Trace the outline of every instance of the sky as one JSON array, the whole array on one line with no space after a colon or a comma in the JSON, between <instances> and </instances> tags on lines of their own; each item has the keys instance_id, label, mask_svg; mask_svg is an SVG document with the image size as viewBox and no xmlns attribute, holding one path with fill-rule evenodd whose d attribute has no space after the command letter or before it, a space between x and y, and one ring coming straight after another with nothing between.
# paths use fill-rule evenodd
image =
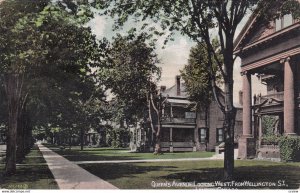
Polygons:
<instances>
[{"instance_id":1,"label":"sky","mask_svg":"<svg viewBox=\"0 0 300 193\"><path fill-rule=\"evenodd\" d=\"M175 84L175 76L180 74L180 71L184 66L187 62L189 56L190 48L196 44L188 38L178 33L174 37L174 41L168 42L166 46L162 45L165 39L168 34L158 37L156 48L157 48L156 52L158 55L160 62L159 66L162 70L161 82L160 80L159 85L163 85L169 88ZM119 31L112 31L114 20L105 16L100 16L98 15L87 24L91 27L93 33L100 39L104 37L110 39L117 33L125 34L131 27L138 24L131 22L126 23L123 29ZM242 78L240 74L240 69L241 61L238 57L235 62L234 69L234 103L238 103L238 94L241 89L242 91ZM261 84L258 80L256 76L252 76L252 94L265 94L266 90L265 86ZM242 29L248 18L248 16L243 19L241 23L238 27L236 35L238 35ZM159 28L159 24L149 21L149 25Z\"/></svg>"}]
</instances>

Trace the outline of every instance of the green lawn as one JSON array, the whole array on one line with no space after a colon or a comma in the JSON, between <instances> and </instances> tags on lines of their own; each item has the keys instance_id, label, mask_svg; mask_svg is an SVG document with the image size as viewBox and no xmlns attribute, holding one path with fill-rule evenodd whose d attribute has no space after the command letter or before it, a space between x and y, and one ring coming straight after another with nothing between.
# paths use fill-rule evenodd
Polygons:
<instances>
[{"instance_id":1,"label":"green lawn","mask_svg":"<svg viewBox=\"0 0 300 193\"><path fill-rule=\"evenodd\" d=\"M151 185L155 184L157 185L168 182L173 185L169 188L180 188L178 182L186 182L205 183L209 182L222 181L223 167L223 160L213 161L196 161L174 162L136 163L104 164L84 164L79 165L92 173L122 189L146 189L155 188ZM279 163L264 161L256 161L254 160L244 161L239 160L235 162L235 168L236 182L241 182L248 181L262 184L256 184L258 187L249 186L237 187L241 185L233 187L225 187L228 188L249 189L253 189L257 188L262 189L298 189L300 182L300 163ZM159 189L165 188L167 187L159 187ZM285 180L284 185L282 180ZM267 183L271 185L266 185Z\"/></svg>"},{"instance_id":2,"label":"green lawn","mask_svg":"<svg viewBox=\"0 0 300 193\"><path fill-rule=\"evenodd\" d=\"M153 187L153 185L162 185L171 186L168 188L185 188L182 182L201 183L214 183L218 181L222 182L223 172L223 160L203 160L201 161L147 162L141 163L84 164L80 164L80 166L97 176L105 180L122 189L145 189L158 188L160 189L168 187ZM266 161L250 160L239 160L235 162L235 184L231 188L229 182L227 187L222 186L222 188L255 189L255 188L264 189L298 189L300 182L300 163L283 163ZM130 153L128 149L98 148L85 148L82 152L78 146L71 149L59 150L57 147L51 146L52 149L72 161L112 160L131 160L136 159L140 160L147 159L197 158L213 156L213 152L192 152L170 153L165 153L161 155L153 155L153 153ZM204 184L199 188L208 188ZM244 185L240 183L249 183ZM217 187L221 187L219 184Z\"/></svg>"},{"instance_id":3,"label":"green lawn","mask_svg":"<svg viewBox=\"0 0 300 193\"><path fill-rule=\"evenodd\" d=\"M129 149L103 148L85 148L82 152L79 147L74 147L70 150L67 148L63 150L59 150L57 147L46 145L50 148L57 153L63 156L71 161L85 161L108 160L132 160L155 159L164 159L187 158L201 158L210 157L215 153L211 152L187 152L169 153L165 153L157 155L155 155L152 153L137 153L129 152Z\"/></svg>"},{"instance_id":4,"label":"green lawn","mask_svg":"<svg viewBox=\"0 0 300 193\"><path fill-rule=\"evenodd\" d=\"M35 146L22 162L22 164L17 166L17 172L15 175L7 177L3 175L4 171L4 165L3 161L0 165L0 189L58 189L58 186L53 178L52 174L48 168L43 157L41 153L36 146Z\"/></svg>"}]
</instances>

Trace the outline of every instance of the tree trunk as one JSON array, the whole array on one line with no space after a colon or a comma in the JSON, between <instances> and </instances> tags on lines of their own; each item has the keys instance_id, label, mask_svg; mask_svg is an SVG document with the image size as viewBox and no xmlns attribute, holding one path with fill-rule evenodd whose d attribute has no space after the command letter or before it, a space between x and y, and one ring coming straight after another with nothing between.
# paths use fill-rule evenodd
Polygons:
<instances>
[{"instance_id":1,"label":"tree trunk","mask_svg":"<svg viewBox=\"0 0 300 193\"><path fill-rule=\"evenodd\" d=\"M30 152L30 150L34 144L32 134L32 126L31 126L29 117L27 115L27 118L25 130L24 133L25 131L24 144L24 151L25 151L24 153L26 154Z\"/></svg>"},{"instance_id":2,"label":"tree trunk","mask_svg":"<svg viewBox=\"0 0 300 193\"><path fill-rule=\"evenodd\" d=\"M83 127L81 127L80 134L80 141L81 151L83 151L84 145L84 131Z\"/></svg>"},{"instance_id":3,"label":"tree trunk","mask_svg":"<svg viewBox=\"0 0 300 193\"><path fill-rule=\"evenodd\" d=\"M72 135L73 134L69 133L69 150L71 150L72 144Z\"/></svg>"},{"instance_id":4,"label":"tree trunk","mask_svg":"<svg viewBox=\"0 0 300 193\"><path fill-rule=\"evenodd\" d=\"M199 135L199 131L198 124L194 129L194 141L196 146L196 150L199 151L201 150L200 147ZM197 111L198 113L200 109L199 108L197 103L197 107L196 111L197 115L196 116L196 121L197 119L198 114Z\"/></svg>"},{"instance_id":5,"label":"tree trunk","mask_svg":"<svg viewBox=\"0 0 300 193\"><path fill-rule=\"evenodd\" d=\"M16 144L17 136L18 120L18 116L20 97L20 88L19 75L17 74L8 74L6 78L6 92L8 104L8 113L9 111L8 122L7 143L6 158L6 162L5 171L6 175L10 175L15 173L16 171Z\"/></svg>"},{"instance_id":6,"label":"tree trunk","mask_svg":"<svg viewBox=\"0 0 300 193\"><path fill-rule=\"evenodd\" d=\"M161 143L160 145L161 139L161 109L162 111L161 102L161 96L158 102L158 107L156 107L154 102L153 95L154 94L150 93L150 101L152 105L152 108L149 109L151 109L153 108L156 114L156 124L157 126L155 138L155 149L154 154L157 154L161 152Z\"/></svg>"},{"instance_id":7,"label":"tree trunk","mask_svg":"<svg viewBox=\"0 0 300 193\"><path fill-rule=\"evenodd\" d=\"M199 151L200 149L199 134L199 129L200 128L196 127L194 129L194 139L196 147L196 150Z\"/></svg>"},{"instance_id":8,"label":"tree trunk","mask_svg":"<svg viewBox=\"0 0 300 193\"><path fill-rule=\"evenodd\" d=\"M158 121L157 130L155 144L155 149L154 153L157 154L161 153L161 143L160 145L161 141L161 133L160 135L161 127L160 120L158 117Z\"/></svg>"},{"instance_id":9,"label":"tree trunk","mask_svg":"<svg viewBox=\"0 0 300 193\"><path fill-rule=\"evenodd\" d=\"M225 143L224 162L224 180L233 180L234 174L234 131L235 121L236 111L237 110L233 109L230 111L226 111L225 116L224 130L225 138Z\"/></svg>"},{"instance_id":10,"label":"tree trunk","mask_svg":"<svg viewBox=\"0 0 300 193\"><path fill-rule=\"evenodd\" d=\"M6 167L5 171L7 175L10 175L15 173L16 171L16 146L17 128L17 120L16 122L17 116L17 112L14 111L9 117L8 126L7 146L6 153Z\"/></svg>"},{"instance_id":11,"label":"tree trunk","mask_svg":"<svg viewBox=\"0 0 300 193\"><path fill-rule=\"evenodd\" d=\"M230 37L226 40L227 45L226 43L227 50L225 51L224 60L224 74L225 72L224 82L225 104L224 102L225 110L225 116L224 127L225 141L224 164L224 180L233 180L234 174L234 130L235 124L236 110L234 106L233 105L233 68L234 64L233 55L233 37L234 36Z\"/></svg>"},{"instance_id":12,"label":"tree trunk","mask_svg":"<svg viewBox=\"0 0 300 193\"><path fill-rule=\"evenodd\" d=\"M151 144L150 142L151 147L155 146L153 145L156 144L156 136L155 138L156 131L153 123L152 112L151 102L148 92L146 96L147 97L148 107L148 112L149 120L151 128Z\"/></svg>"},{"instance_id":13,"label":"tree trunk","mask_svg":"<svg viewBox=\"0 0 300 193\"><path fill-rule=\"evenodd\" d=\"M22 112L19 117L18 123L17 136L17 148L16 153L17 163L21 163L25 156L25 144L24 146L25 140L25 131L24 133L25 127L25 120L24 113Z\"/></svg>"}]
</instances>

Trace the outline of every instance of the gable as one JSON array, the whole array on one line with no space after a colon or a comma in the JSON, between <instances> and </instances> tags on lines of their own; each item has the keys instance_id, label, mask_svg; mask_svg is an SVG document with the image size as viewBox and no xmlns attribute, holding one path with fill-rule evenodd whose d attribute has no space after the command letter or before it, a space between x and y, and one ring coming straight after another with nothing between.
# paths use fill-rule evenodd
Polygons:
<instances>
[{"instance_id":1,"label":"gable","mask_svg":"<svg viewBox=\"0 0 300 193\"><path fill-rule=\"evenodd\" d=\"M236 39L234 45L234 51L236 52L243 47L250 45L266 37L275 32L275 26L273 21L267 22L264 21L256 16L252 15L247 22L239 35Z\"/></svg>"},{"instance_id":2,"label":"gable","mask_svg":"<svg viewBox=\"0 0 300 193\"><path fill-rule=\"evenodd\" d=\"M266 37L274 32L275 28L273 27L275 27L272 21L267 24L263 24L263 23L256 22L256 26L254 26L252 32L248 33L251 34L250 36L245 38L245 43L244 45L246 46L251 44Z\"/></svg>"},{"instance_id":3,"label":"gable","mask_svg":"<svg viewBox=\"0 0 300 193\"><path fill-rule=\"evenodd\" d=\"M247 22L234 42L234 54L238 54L241 50L245 50L253 46L264 43L270 40L270 39L277 38L283 34L285 35L293 30L298 27L297 24L299 24L299 20L294 20L290 13L276 19L271 19L271 16L269 21L265 18L264 14L259 14L255 12L249 17ZM268 12L273 13L278 13L279 8L283 2L273 6L268 9ZM297 1L300 3L300 0Z\"/></svg>"}]
</instances>

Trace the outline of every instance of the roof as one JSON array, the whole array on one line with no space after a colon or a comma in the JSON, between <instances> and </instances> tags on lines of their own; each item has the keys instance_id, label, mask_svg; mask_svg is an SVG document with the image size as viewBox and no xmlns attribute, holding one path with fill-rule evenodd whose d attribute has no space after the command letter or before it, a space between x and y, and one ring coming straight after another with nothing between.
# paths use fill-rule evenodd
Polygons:
<instances>
[{"instance_id":1,"label":"roof","mask_svg":"<svg viewBox=\"0 0 300 193\"><path fill-rule=\"evenodd\" d=\"M297 23L299 24L299 22L295 22L291 27L287 27L282 30L280 30L275 32L269 27L274 28L274 23L273 25L270 19L268 23L272 26L269 26L265 24L266 20L263 19L262 15L257 12L257 10L253 12L237 37L234 42L234 54L236 54L242 51L262 43L268 41L272 38L277 37L282 34L295 28L298 28ZM268 9L272 12L276 12L278 9L279 3L278 5L272 4L270 8ZM259 29L262 28L263 25L265 29L263 30L259 33ZM249 37L251 38L252 36L252 39L248 39ZM244 42L245 39L248 42ZM297 1L300 2L300 0ZM257 36L254 35L259 35Z\"/></svg>"},{"instance_id":2,"label":"roof","mask_svg":"<svg viewBox=\"0 0 300 193\"><path fill-rule=\"evenodd\" d=\"M246 23L237 37L234 42L234 50L235 52L238 51L239 46L241 42L248 33L251 28L251 27L256 20L257 16L257 14L252 13L252 15L251 15Z\"/></svg>"},{"instance_id":3,"label":"roof","mask_svg":"<svg viewBox=\"0 0 300 193\"><path fill-rule=\"evenodd\" d=\"M186 87L184 83L181 83L180 86L180 95L177 95L177 90L176 85L174 85L171 87L167 89L163 92L162 93L163 96L165 97L169 96L168 97L185 98L188 98L188 93L186 91Z\"/></svg>"},{"instance_id":4,"label":"roof","mask_svg":"<svg viewBox=\"0 0 300 193\"><path fill-rule=\"evenodd\" d=\"M162 92L162 96L167 98L166 101L168 103L179 104L183 104L187 105L189 104L193 104L194 102L189 100L189 96L187 92L186 93L186 88L185 83L180 83L180 95L177 95L177 91L176 84ZM217 91L218 97L222 100L221 98L225 99L224 98L224 93L221 88L217 87ZM242 105L238 103L234 103L234 107L238 108L242 108ZM215 100L214 98L213 100Z\"/></svg>"}]
</instances>

